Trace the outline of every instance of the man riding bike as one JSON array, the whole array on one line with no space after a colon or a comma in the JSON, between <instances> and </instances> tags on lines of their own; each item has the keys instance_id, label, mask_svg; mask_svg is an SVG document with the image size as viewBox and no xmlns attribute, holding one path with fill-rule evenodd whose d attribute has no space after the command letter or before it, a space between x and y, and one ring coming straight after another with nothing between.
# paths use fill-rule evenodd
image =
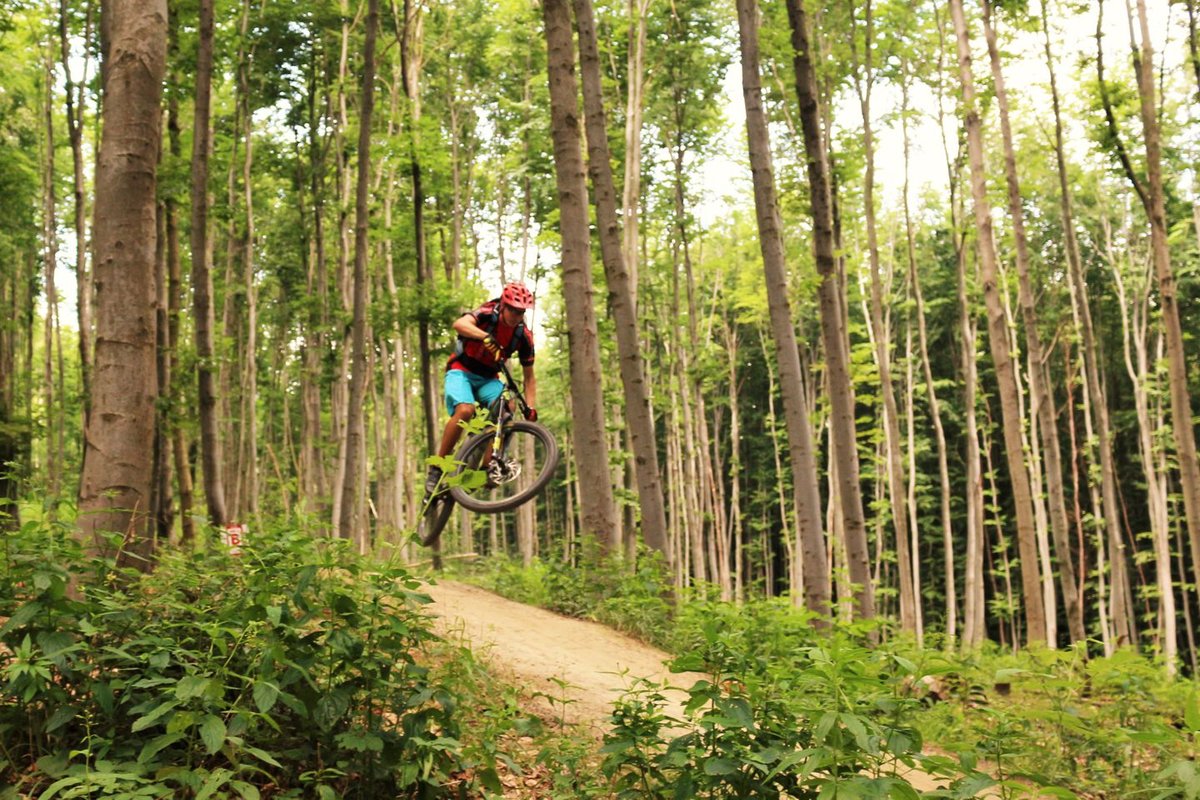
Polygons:
<instances>
[{"instance_id":1,"label":"man riding bike","mask_svg":"<svg viewBox=\"0 0 1200 800\"><path fill-rule=\"evenodd\" d=\"M525 311L534 306L534 296L522 282L510 282L504 287L500 296L472 311L464 314L452 324L458 336L455 354L448 360L444 383L445 403L450 417L444 429L437 456L447 456L452 453L460 437L463 424L474 416L477 402L487 407L500 396L503 385L498 378L501 363L515 352L523 368L524 396L529 407L526 417L531 421L536 421L536 381L534 371L535 352L532 335L524 322ZM436 466L429 466L424 489L431 495L436 492L442 476L442 470Z\"/></svg>"}]
</instances>

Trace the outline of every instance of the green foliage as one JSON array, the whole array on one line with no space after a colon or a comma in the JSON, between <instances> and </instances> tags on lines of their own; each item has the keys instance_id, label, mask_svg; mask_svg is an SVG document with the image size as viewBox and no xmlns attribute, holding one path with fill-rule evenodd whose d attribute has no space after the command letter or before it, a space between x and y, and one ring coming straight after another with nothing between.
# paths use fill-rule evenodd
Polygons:
<instances>
[{"instance_id":1,"label":"green foliage","mask_svg":"<svg viewBox=\"0 0 1200 800\"><path fill-rule=\"evenodd\" d=\"M45 797L110 796L257 797L268 785L276 796L431 796L465 765L457 720L455 691L418 660L430 639L417 582L400 569L370 564L351 553L343 541L316 539L295 530L264 534L253 552L239 561L220 553L167 553L150 576L115 571L111 564L88 559L65 532L29 524L9 544L0 602L3 690L0 706L0 773L13 791Z\"/></svg>"},{"instance_id":2,"label":"green foliage","mask_svg":"<svg viewBox=\"0 0 1200 800\"><path fill-rule=\"evenodd\" d=\"M605 741L606 768L620 797L917 797L898 769L915 764L923 743L913 719L921 704L902 690L918 669L914 663L885 649L871 649L860 630L839 630L828 636L816 633L807 614L795 612L781 602L750 606L746 615L731 614L717 604L696 604L680 627L689 649L673 663L674 670L699 670L708 674L689 688L681 719L671 716L664 686L645 685L625 698L616 708L614 729Z\"/></svg>"}]
</instances>

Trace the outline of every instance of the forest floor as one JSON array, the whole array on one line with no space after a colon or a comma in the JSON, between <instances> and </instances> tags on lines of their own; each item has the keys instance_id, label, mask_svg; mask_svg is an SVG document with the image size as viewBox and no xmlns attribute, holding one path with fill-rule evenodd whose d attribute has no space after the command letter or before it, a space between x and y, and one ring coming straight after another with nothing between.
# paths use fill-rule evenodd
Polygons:
<instances>
[{"instance_id":1,"label":"forest floor","mask_svg":"<svg viewBox=\"0 0 1200 800\"><path fill-rule=\"evenodd\" d=\"M444 637L463 640L501 676L521 688L533 707L527 710L545 718L581 728L599 739L604 734L613 704L639 677L685 687L706 676L693 673L672 674L667 666L669 654L594 622L566 617L549 611L515 602L474 586L449 581L427 584L426 591L435 602L428 608L436 617L435 629ZM919 791L933 790L941 785L929 776L916 771L903 775ZM511 797L542 797L536 786L529 786L527 791L505 795ZM680 688L674 700L680 704L687 694ZM668 710L671 716L681 716L681 706Z\"/></svg>"}]
</instances>

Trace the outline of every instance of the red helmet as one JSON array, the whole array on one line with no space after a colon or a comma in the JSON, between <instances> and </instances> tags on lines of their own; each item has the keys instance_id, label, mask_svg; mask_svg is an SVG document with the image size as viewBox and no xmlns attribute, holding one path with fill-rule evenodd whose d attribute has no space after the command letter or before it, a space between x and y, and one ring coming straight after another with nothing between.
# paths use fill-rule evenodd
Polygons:
<instances>
[{"instance_id":1,"label":"red helmet","mask_svg":"<svg viewBox=\"0 0 1200 800\"><path fill-rule=\"evenodd\" d=\"M500 298L503 304L516 308L525 309L532 308L534 304L534 296L522 282L510 282L503 289Z\"/></svg>"}]
</instances>

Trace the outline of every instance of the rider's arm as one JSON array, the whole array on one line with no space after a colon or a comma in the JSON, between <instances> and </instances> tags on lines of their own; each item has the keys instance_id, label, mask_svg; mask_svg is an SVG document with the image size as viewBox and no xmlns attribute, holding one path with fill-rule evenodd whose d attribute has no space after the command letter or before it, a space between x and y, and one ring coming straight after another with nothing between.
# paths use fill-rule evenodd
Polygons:
<instances>
[{"instance_id":1,"label":"rider's arm","mask_svg":"<svg viewBox=\"0 0 1200 800\"><path fill-rule=\"evenodd\" d=\"M536 382L534 366L531 364L523 366L523 393L527 404L532 408L536 408L537 404L536 398L537 394L536 389Z\"/></svg>"},{"instance_id":2,"label":"rider's arm","mask_svg":"<svg viewBox=\"0 0 1200 800\"><path fill-rule=\"evenodd\" d=\"M452 326L456 333L465 338L482 341L488 336L487 332L477 326L474 314L466 313L456 320Z\"/></svg>"}]
</instances>

